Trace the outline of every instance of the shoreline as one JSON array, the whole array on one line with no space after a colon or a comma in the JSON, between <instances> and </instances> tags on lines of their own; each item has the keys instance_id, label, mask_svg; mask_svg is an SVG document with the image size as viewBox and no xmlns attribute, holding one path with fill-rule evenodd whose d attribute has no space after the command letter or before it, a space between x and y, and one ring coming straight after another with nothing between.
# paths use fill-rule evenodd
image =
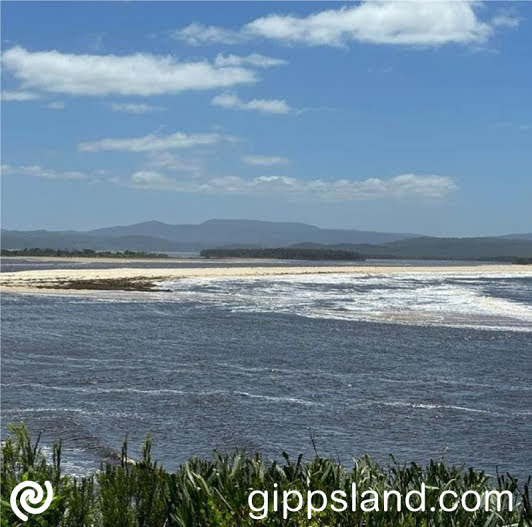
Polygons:
<instances>
[{"instance_id":1,"label":"shoreline","mask_svg":"<svg viewBox=\"0 0 532 527\"><path fill-rule=\"evenodd\" d=\"M201 279L234 278L239 279L291 275L336 274L377 275L387 274L396 275L438 273L445 274L480 274L485 275L510 274L532 276L532 267L527 265L505 264L488 264L490 265L444 266L371 266L366 265L336 266L289 266L265 267L260 265L244 267L218 267L214 268L200 267L178 268L133 268L32 270L1 273L0 280L4 292L46 293L64 291L103 291L107 290L124 291L144 291L163 292L165 289L156 289L156 282L196 278Z\"/></svg>"},{"instance_id":2,"label":"shoreline","mask_svg":"<svg viewBox=\"0 0 532 527\"><path fill-rule=\"evenodd\" d=\"M182 256L162 258L158 257L149 258L145 257L132 258L130 257L114 257L74 256L19 256L2 256L2 260L15 261L58 262L70 263L74 262L81 263L124 263L128 264L137 263L179 263L190 262L195 260L199 261L203 260L198 256Z\"/></svg>"}]
</instances>

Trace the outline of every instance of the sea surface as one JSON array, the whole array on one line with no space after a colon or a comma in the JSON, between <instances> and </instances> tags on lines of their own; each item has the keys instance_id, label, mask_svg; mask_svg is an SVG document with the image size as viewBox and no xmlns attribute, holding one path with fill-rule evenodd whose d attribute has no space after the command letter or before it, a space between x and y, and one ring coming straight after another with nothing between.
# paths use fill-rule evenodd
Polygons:
<instances>
[{"instance_id":1,"label":"sea surface","mask_svg":"<svg viewBox=\"0 0 532 527\"><path fill-rule=\"evenodd\" d=\"M249 259L221 258L206 259L192 256L184 257L175 256L166 259L142 260L129 259L125 258L121 261L110 261L103 258L98 261L88 259L68 258L54 259L50 260L42 257L27 258L15 257L2 257L0 264L0 272L17 272L31 270L76 269L86 269L139 268L209 268L232 267L249 267L250 263ZM308 261L269 259L255 259L256 265L262 267L276 267L309 266L322 267L354 265L355 266L377 266L381 265L389 267L428 266L432 267L445 266L475 266L500 265L500 262L448 260L420 260L410 259L406 260L392 259L369 259L362 261L348 261L336 260Z\"/></svg>"},{"instance_id":2,"label":"sea surface","mask_svg":"<svg viewBox=\"0 0 532 527\"><path fill-rule=\"evenodd\" d=\"M313 441L320 455L332 456L349 465L353 457L370 454L385 464L391 452L400 460L426 463L432 457L487 470L491 474L508 471L523 477L532 471L532 276L522 275L440 274L436 266L430 272L398 275L304 275L235 279L189 279L159 284L165 292L38 295L2 295L2 426L24 420L34 432L42 429L44 446L62 437L66 471L77 474L97 469L101 460L114 460L127 433L133 458L142 439L151 433L156 457L170 470L192 455L209 456L214 448L227 452L239 448L277 458L285 451L294 456L301 452L308 458L314 454Z\"/></svg>"}]
</instances>

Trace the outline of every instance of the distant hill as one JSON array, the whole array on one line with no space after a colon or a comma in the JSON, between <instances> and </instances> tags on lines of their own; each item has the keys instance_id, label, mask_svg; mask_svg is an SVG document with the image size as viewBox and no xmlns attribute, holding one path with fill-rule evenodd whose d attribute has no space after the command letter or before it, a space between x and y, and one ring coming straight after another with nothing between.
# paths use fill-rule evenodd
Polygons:
<instances>
[{"instance_id":1,"label":"distant hill","mask_svg":"<svg viewBox=\"0 0 532 527\"><path fill-rule=\"evenodd\" d=\"M160 238L136 235L112 237L96 236L88 233L69 231L16 231L2 230L1 249L47 248L54 249L67 249L81 250L85 249L100 250L123 251L127 250L161 252L168 252L192 250L196 250L195 246L191 247Z\"/></svg>"},{"instance_id":2,"label":"distant hill","mask_svg":"<svg viewBox=\"0 0 532 527\"><path fill-rule=\"evenodd\" d=\"M316 226L303 223L285 222L273 222L253 220L234 220L212 219L196 225L171 225L154 221L125 226L112 227L88 232L93 235L111 237L130 235L152 236L182 243L191 243L207 247L235 244L251 244L259 246L272 247L284 246L304 241L319 243L384 243L416 236L408 233L386 233L348 229L324 229Z\"/></svg>"},{"instance_id":3,"label":"distant hill","mask_svg":"<svg viewBox=\"0 0 532 527\"><path fill-rule=\"evenodd\" d=\"M511 234L506 236L465 238L447 238L429 237L406 233L383 233L350 229L323 229L313 225L300 223L213 219L200 224L174 225L153 221L124 226L118 226L83 232L77 231L22 231L2 230L2 249L42 248L83 250L172 252L199 251L204 249L231 248L257 249L286 247L348 251L360 253L369 257L468 259L510 259L518 257L532 258L532 234Z\"/></svg>"},{"instance_id":4,"label":"distant hill","mask_svg":"<svg viewBox=\"0 0 532 527\"><path fill-rule=\"evenodd\" d=\"M172 225L154 221L125 226L117 226L84 232L70 231L2 231L2 247L8 249L19 249L27 247L35 247L61 249L82 249L171 251L198 250L229 245L265 247L281 247L304 241L327 244L334 243L384 243L415 236L414 234L384 233L343 229L325 229L302 223L272 222L248 220L209 220L203 223L195 225Z\"/></svg>"},{"instance_id":5,"label":"distant hill","mask_svg":"<svg viewBox=\"0 0 532 527\"><path fill-rule=\"evenodd\" d=\"M512 260L516 258L532 258L532 240L493 237L456 238L421 237L401 240L383 244L346 244L324 245L309 243L301 243L291 247L296 248L317 249L321 248L334 250L355 251L367 257L382 258L417 259L445 259L468 260Z\"/></svg>"},{"instance_id":6,"label":"distant hill","mask_svg":"<svg viewBox=\"0 0 532 527\"><path fill-rule=\"evenodd\" d=\"M513 239L519 239L532 240L532 233L523 233L521 234L510 234L502 236L501 235L502 238Z\"/></svg>"}]
</instances>

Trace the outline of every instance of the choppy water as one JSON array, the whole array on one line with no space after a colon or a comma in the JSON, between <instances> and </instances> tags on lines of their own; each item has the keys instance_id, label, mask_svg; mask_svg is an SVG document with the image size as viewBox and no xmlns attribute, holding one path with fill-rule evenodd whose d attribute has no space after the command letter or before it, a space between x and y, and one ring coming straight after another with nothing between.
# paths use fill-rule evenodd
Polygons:
<instances>
[{"instance_id":1,"label":"choppy water","mask_svg":"<svg viewBox=\"0 0 532 527\"><path fill-rule=\"evenodd\" d=\"M509 275L491 277L455 275L443 277L436 272L395 276L306 275L255 279L184 280L160 285L173 292L71 296L4 295L2 309L2 411L5 423L24 419L32 429L43 429L45 441L62 436L68 468L76 473L97 467L100 459L113 456L119 450L121 439L128 432L131 444L138 444L147 433L153 434L157 456L171 469L193 454L209 455L213 448L228 450L238 447L278 457L281 451L312 455L311 432L319 452L349 462L351 457L368 453L384 461L390 451L400 459L425 462L445 451L448 461L471 464L493 472L497 466L524 476L532 471L532 277Z\"/></svg>"}]
</instances>

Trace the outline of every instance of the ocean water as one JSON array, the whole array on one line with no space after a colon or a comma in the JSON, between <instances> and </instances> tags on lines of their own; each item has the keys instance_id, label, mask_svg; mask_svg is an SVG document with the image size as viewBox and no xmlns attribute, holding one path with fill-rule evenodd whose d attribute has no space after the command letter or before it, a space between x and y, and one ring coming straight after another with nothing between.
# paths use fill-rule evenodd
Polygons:
<instances>
[{"instance_id":1,"label":"ocean water","mask_svg":"<svg viewBox=\"0 0 532 527\"><path fill-rule=\"evenodd\" d=\"M189 257L170 257L165 260L156 260L152 261L124 259L118 263L103 258L99 261L65 258L53 260L41 258L2 257L0 268L1 272L16 272L28 270L69 269L109 269L118 267L125 268L198 268L237 267L249 267L249 260L232 258L228 259ZM475 266L498 265L500 262L432 260L396 260L368 259L360 262L356 261L351 263L357 266L369 266L382 265L390 267L397 266L403 267L414 266L432 267L443 266ZM337 260L310 261L267 259L257 259L255 264L264 267L276 267L307 266L311 265L315 267L345 266L347 262Z\"/></svg>"},{"instance_id":2,"label":"ocean water","mask_svg":"<svg viewBox=\"0 0 532 527\"><path fill-rule=\"evenodd\" d=\"M463 463L495 473L497 469L525 476L532 471L532 277L528 275L439 274L436 269L422 274L349 276L338 274L236 279L183 280L159 284L167 292L40 295L2 295L2 424L24 420L32 430L42 430L45 445L59 437L63 438L66 469L75 474L96 469L101 459L114 459L126 434L135 457L136 447L148 432L153 436L155 456L170 470L192 455L209 456L214 448L224 451L240 448L278 458L282 451L313 456L312 436L320 455L329 455L349 464L353 456L369 454L386 463L389 452L401 460L422 462L443 457L452 463Z\"/></svg>"}]
</instances>

